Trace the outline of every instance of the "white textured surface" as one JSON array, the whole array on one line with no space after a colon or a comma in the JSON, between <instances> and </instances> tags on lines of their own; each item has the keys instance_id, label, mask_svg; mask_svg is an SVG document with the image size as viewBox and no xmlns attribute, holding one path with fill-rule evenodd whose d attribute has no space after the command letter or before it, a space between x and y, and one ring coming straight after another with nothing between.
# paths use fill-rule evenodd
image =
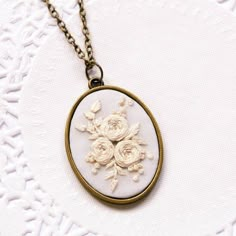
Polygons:
<instances>
[{"instance_id":1,"label":"white textured surface","mask_svg":"<svg viewBox=\"0 0 236 236\"><path fill-rule=\"evenodd\" d=\"M132 39L127 47L138 50L132 57L124 56L116 59L116 54L110 55L109 50L116 52L122 49L126 42L122 29L127 28L122 19L116 26L111 40L117 36L120 44L107 44L111 35L103 39L104 35L100 33L101 39L95 37L96 51L103 65L111 83L125 87L140 95L151 107L155 107L156 101L148 100L145 91L149 91L150 95L158 96L158 120L164 133L166 149L177 132L178 139L175 152L167 149L165 177L169 175L170 166L168 161L171 154L175 158L180 151L188 163L188 154L181 145L187 146L192 144L191 127L199 124L207 125L198 128L204 131L202 138L197 131L195 138L204 139L204 146L192 148L196 154L218 137L223 139L211 149L218 149L216 165L222 165L220 161L230 150L235 139L230 136L235 112L234 95L235 91L234 87L229 91L228 81L234 82L235 76L234 66L235 43L235 0L219 0L219 8L213 0L209 2L203 1L188 2L166 1L162 0L154 1L135 1L135 7L139 9L137 14L141 17L143 2L152 8L155 3L163 9L159 22L155 23L157 27L157 42L153 46L157 52L155 67L150 67L149 57L152 51L146 50L141 52L144 57L141 61L137 60L140 51L138 46ZM80 208L73 220L73 216L68 217L55 202L40 186L47 187L41 179L34 180L36 173L29 168L28 162L34 155L25 156L18 116L18 103L24 81L31 79L29 72L32 65L32 60L38 53L49 33L53 34L54 23L48 16L42 3L38 0L24 1L5 1L1 0L0 19L1 42L0 73L0 124L0 140L1 144L0 155L0 203L1 215L0 232L1 236L18 235L92 235L80 226L85 216L79 217ZM150 228L169 224L167 229L175 229L174 235L211 235L236 236L236 229L235 206L230 205L227 196L235 192L235 185L225 189L226 184L231 182L230 168L234 168L232 161L226 170L222 169L219 173L214 173L213 165L207 176L212 178L212 188L221 187L218 195L208 189L210 199L203 199L197 197L196 203L200 202L204 206L217 200L225 210L220 217L216 214L205 221L209 229L202 229L192 214L189 220L185 219L184 210L190 206L185 203L195 203L187 196L171 195L178 200L178 205L169 205L167 209L177 210L176 217L176 222L181 224L181 228L163 214L161 223L151 217ZM189 48L185 55L190 57L190 52L195 48L194 54L204 54L204 60L196 61L192 64L184 64L178 59L183 57L182 49L178 54L170 54L172 47L177 45L170 44L166 37L172 38L177 36L174 32L164 35L159 34L159 29L168 23L174 25L176 11L182 16L183 22L175 28L183 33L196 31L195 37L188 37L188 42L176 40L172 41ZM159 86L150 90L148 84L141 87L137 83L137 79L133 84L127 85L127 80L134 75L138 67L140 73L138 78L145 78L148 82L153 81L140 69L144 67L154 70L153 75ZM77 14L74 2L57 0L57 4L63 7L63 15L67 19L70 14ZM111 6L105 2L100 6L105 12L105 16L111 12L118 14L123 11L122 3L115 1ZM144 228L137 217L135 222L130 228L139 227L148 235L154 235L153 231ZM74 66L72 70L78 70L82 77L81 65L70 54L68 58ZM189 108L199 119L183 123L183 117L189 116ZM82 80L75 79L70 82L74 89L75 83L81 83L78 87L81 91L86 88ZM173 73L171 80L165 84L166 75L161 68L166 68ZM197 98L199 84L207 92L204 97ZM204 177L194 183L194 187L206 187ZM218 72L217 76L212 77L213 73L207 74L204 65ZM218 131L216 137L206 136L208 129ZM133 1L126 3L129 14L133 14ZM209 44L208 55L201 50L202 44ZM229 173L227 181L217 179L224 173ZM213 80L211 84L197 80L202 77ZM183 114L178 108L181 102L187 107ZM186 92L195 99L191 102L185 99ZM171 118L168 113L169 108L175 112L175 119ZM61 36L59 43L70 53ZM114 69L117 61L122 64L122 70ZM205 117L200 117L197 108L204 110ZM184 189L179 189L179 193L186 193L189 188L188 184ZM100 10L93 14L94 19L99 19ZM204 36L212 35L211 41L204 41ZM218 128L224 123L227 134ZM210 166L209 152L204 162ZM199 76L194 79L192 73L198 70ZM119 219L123 217L117 213L112 218ZM232 157L232 153L223 160L229 161ZM162 46L164 41L168 41L168 48ZM184 234L177 233L178 229L185 230ZM188 80L183 76L183 71L188 74ZM143 29L137 38L146 33ZM176 126L177 122L184 125L180 128ZM188 21L189 17L195 19L193 28L193 21ZM177 66L182 73L175 73ZM178 87L179 95L173 94ZM188 126L187 133L181 128ZM102 48L108 45L108 52ZM187 80L179 84L183 77ZM87 227L94 228L91 222ZM182 171L177 178L183 177ZM90 6L96 2L89 1ZM101 218L102 226L106 225ZM209 98L213 103L209 106ZM189 172L194 176L197 172ZM168 6L169 14L165 10ZM204 32L197 34L204 28ZM122 74L126 79L122 81ZM185 140L186 134L190 138ZM10 227L14 222L14 229ZM103 32L104 28L98 28ZM210 225L215 222L214 226Z\"/></svg>"}]
</instances>

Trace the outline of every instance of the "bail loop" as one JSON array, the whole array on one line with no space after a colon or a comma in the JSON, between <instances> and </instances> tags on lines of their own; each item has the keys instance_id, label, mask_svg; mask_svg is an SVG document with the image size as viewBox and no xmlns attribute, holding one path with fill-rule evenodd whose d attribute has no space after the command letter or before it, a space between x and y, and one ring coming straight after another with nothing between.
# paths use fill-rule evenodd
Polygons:
<instances>
[{"instance_id":1,"label":"bail loop","mask_svg":"<svg viewBox=\"0 0 236 236\"><path fill-rule=\"evenodd\" d=\"M88 80L88 86L90 89L95 87L104 85L103 78L103 71L100 65L98 64L94 61L93 61L89 63L86 63L86 67L85 70L86 76Z\"/></svg>"}]
</instances>

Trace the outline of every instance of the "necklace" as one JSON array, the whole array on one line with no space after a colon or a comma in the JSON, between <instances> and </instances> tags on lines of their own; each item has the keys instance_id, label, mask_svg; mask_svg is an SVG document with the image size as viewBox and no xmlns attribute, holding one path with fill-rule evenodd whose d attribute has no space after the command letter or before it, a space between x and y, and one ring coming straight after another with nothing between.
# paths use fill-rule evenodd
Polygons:
<instances>
[{"instance_id":1,"label":"necklace","mask_svg":"<svg viewBox=\"0 0 236 236\"><path fill-rule=\"evenodd\" d=\"M132 203L146 196L153 188L160 174L163 160L163 147L161 135L156 120L148 108L138 97L124 89L114 86L104 85L102 68L96 61L94 55L90 37L90 33L87 24L86 14L83 0L77 0L79 7L79 13L82 23L82 30L85 40L85 51L77 44L55 7L51 4L50 0L42 0L46 5L51 15L56 21L58 26L65 36L69 44L71 44L79 58L83 60L85 64L85 75L88 81L89 90L80 96L73 106L70 112L66 123L65 134L65 146L68 159L73 170L83 186L96 197L109 203L122 204Z\"/></svg>"}]
</instances>

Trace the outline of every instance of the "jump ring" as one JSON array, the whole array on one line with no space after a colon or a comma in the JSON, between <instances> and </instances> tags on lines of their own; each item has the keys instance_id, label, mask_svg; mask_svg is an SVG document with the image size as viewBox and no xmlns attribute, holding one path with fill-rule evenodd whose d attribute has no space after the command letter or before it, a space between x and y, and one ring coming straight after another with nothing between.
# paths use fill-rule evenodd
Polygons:
<instances>
[{"instance_id":1,"label":"jump ring","mask_svg":"<svg viewBox=\"0 0 236 236\"><path fill-rule=\"evenodd\" d=\"M103 71L100 65L95 62L90 62L87 66L86 64L85 73L86 71L86 76L88 80L89 89L90 88L91 88L104 85L103 78ZM92 73L91 74L92 70L96 73L93 76Z\"/></svg>"}]
</instances>

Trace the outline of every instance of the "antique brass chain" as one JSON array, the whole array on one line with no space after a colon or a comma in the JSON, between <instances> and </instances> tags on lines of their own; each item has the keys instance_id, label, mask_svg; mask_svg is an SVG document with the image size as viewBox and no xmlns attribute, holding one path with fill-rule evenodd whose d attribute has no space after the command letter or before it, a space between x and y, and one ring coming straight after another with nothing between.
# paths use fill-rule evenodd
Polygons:
<instances>
[{"instance_id":1,"label":"antique brass chain","mask_svg":"<svg viewBox=\"0 0 236 236\"><path fill-rule=\"evenodd\" d=\"M80 46L76 43L75 39L69 31L67 27L65 22L63 21L55 7L51 4L50 0L43 0L41 1L45 2L51 16L56 20L57 24L60 29L64 34L69 44L71 44L79 58L83 60L85 64L85 72L87 78L89 82L89 88L92 88L98 86L103 85L103 71L101 67L96 61L93 54L93 48L91 44L90 33L87 24L86 12L85 11L84 4L83 0L77 0L77 2L79 6L79 13L82 23L82 32L84 36L85 40L85 46L86 52L83 52ZM92 75L95 73L97 75Z\"/></svg>"}]
</instances>

